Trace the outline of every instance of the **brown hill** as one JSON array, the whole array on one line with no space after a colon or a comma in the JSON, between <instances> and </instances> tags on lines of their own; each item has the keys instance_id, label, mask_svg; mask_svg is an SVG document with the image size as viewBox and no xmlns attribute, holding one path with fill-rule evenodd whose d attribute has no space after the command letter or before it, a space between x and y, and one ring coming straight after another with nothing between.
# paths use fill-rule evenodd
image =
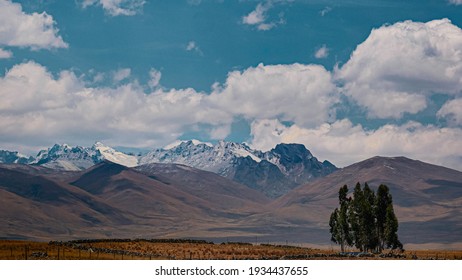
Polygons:
<instances>
[{"instance_id":1,"label":"brown hill","mask_svg":"<svg viewBox=\"0 0 462 280\"><path fill-rule=\"evenodd\" d=\"M231 180L225 179L221 176L215 173L201 170L178 164L166 164L153 163L135 167L136 170L154 179L162 182L168 185L173 185L188 193L196 196L204 200L220 209L228 209L239 208L241 212L245 208L259 207L270 202L269 198L265 196L260 192Z\"/></svg>"},{"instance_id":2,"label":"brown hill","mask_svg":"<svg viewBox=\"0 0 462 280\"><path fill-rule=\"evenodd\" d=\"M0 193L0 217L3 222L0 230L3 238L7 237L36 239L47 238L53 235L70 238L76 231L80 234L92 231L93 226L104 225L110 226L128 224L131 219L118 209L109 205L100 199L89 194L77 188L52 179L57 173L46 168L25 166L17 164L7 165L1 164L0 169Z\"/></svg>"},{"instance_id":3,"label":"brown hill","mask_svg":"<svg viewBox=\"0 0 462 280\"><path fill-rule=\"evenodd\" d=\"M12 222L1 226L0 232L5 233L2 237L31 238L67 238L129 237L153 237L164 236L213 237L222 235L221 229L238 225L236 219L256 213L268 199L263 195L251 189L210 172L206 172L183 166L167 165L148 166L150 177L136 170L105 161L82 172L60 172L41 167L17 165L6 165L0 169L0 189L2 193L2 219ZM57 234L55 227L64 229ZM237 228L233 234L240 235Z\"/></svg>"},{"instance_id":4,"label":"brown hill","mask_svg":"<svg viewBox=\"0 0 462 280\"><path fill-rule=\"evenodd\" d=\"M400 223L399 235L404 243L451 243L462 242L462 235L459 234L462 229L462 172L402 157L389 158L381 157L375 157L344 168L314 182L300 187L272 203L271 207L279 211L268 214L276 221L280 221L297 227L305 224L309 228L324 228L324 236L313 236L315 242L329 243L328 223L329 215L338 204L338 189L346 183L351 192L357 182L363 183L367 182L373 189L383 183L389 186L393 199L396 213Z\"/></svg>"},{"instance_id":5,"label":"brown hill","mask_svg":"<svg viewBox=\"0 0 462 280\"><path fill-rule=\"evenodd\" d=\"M337 205L338 189L346 183L351 191L357 182L368 182L372 189L383 183L388 185L393 196L397 216L400 222L399 236L404 245L417 244L422 248L430 244L434 247L453 247L462 244L462 177L462 172L401 157L393 158L375 157L344 168L306 185L300 186L281 198L271 201L260 192L212 173L176 164L151 164L134 168L128 168L109 162L103 162L81 172L63 172L41 167L14 164L0 165L0 218L4 221L0 226L1 238L54 239L97 238L107 237L124 238L197 238L221 241L229 240L251 242L291 242L329 245L328 219L330 214Z\"/></svg>"}]
</instances>

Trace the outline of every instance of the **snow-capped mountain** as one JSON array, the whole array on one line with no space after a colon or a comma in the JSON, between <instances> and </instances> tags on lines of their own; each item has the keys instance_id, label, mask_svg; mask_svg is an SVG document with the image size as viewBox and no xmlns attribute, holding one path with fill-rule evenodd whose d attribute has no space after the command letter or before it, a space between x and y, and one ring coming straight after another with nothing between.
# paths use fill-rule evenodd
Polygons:
<instances>
[{"instance_id":1,"label":"snow-capped mountain","mask_svg":"<svg viewBox=\"0 0 462 280\"><path fill-rule=\"evenodd\" d=\"M164 148L154 150L140 158L139 164L156 163L174 163L181 164L216 173L227 177L232 172L232 168L236 163L238 158L250 156L254 161L260 161L260 157L254 154L259 152L253 150L246 145L230 142L220 141L215 146L208 143L204 143L193 140L180 142L175 145L169 145Z\"/></svg>"},{"instance_id":2,"label":"snow-capped mountain","mask_svg":"<svg viewBox=\"0 0 462 280\"><path fill-rule=\"evenodd\" d=\"M152 163L159 163L180 164L215 173L262 192L273 198L283 195L295 187L332 173L337 168L328 161L321 162L315 157L302 144L280 144L270 151L264 152L250 148L247 144L221 141L214 145L194 140L188 141L178 141L160 149L156 149L143 156L138 157L120 152L99 142L90 147L84 147L78 146L74 147L64 144L56 144L49 149L40 151L35 159L28 159L12 152L0 152L0 161L7 163L23 163L39 165L54 169L73 171L84 170L105 160L129 167Z\"/></svg>"},{"instance_id":3,"label":"snow-capped mountain","mask_svg":"<svg viewBox=\"0 0 462 280\"><path fill-rule=\"evenodd\" d=\"M78 146L72 147L66 144L55 144L54 146L45 150L40 151L32 163L33 164L39 165L54 169L63 170L74 171L83 170L88 168L100 162L104 159L101 153L96 149Z\"/></svg>"},{"instance_id":4,"label":"snow-capped mountain","mask_svg":"<svg viewBox=\"0 0 462 280\"><path fill-rule=\"evenodd\" d=\"M106 146L100 142L96 142L92 147L82 147L80 146L72 147L66 144L56 144L49 149L40 151L35 159L32 163L33 164L39 165L54 169L73 171L83 170L103 161L106 160L129 167L137 166L138 159L134 156L128 155L121 152L117 151L110 147Z\"/></svg>"},{"instance_id":5,"label":"snow-capped mountain","mask_svg":"<svg viewBox=\"0 0 462 280\"><path fill-rule=\"evenodd\" d=\"M245 144L221 141L214 145L189 141L185 141L162 149L157 149L140 158L139 164L158 163L177 163L216 173L263 192L270 197L277 197L286 193L292 188L331 173L337 169L334 165L327 161L321 163L302 144L280 144L268 152L264 152L252 149Z\"/></svg>"},{"instance_id":6,"label":"snow-capped mountain","mask_svg":"<svg viewBox=\"0 0 462 280\"><path fill-rule=\"evenodd\" d=\"M103 158L104 159L121 165L129 167L133 167L138 165L138 158L135 156L126 154L116 150L110 147L106 146L100 142L96 142L91 149L99 151Z\"/></svg>"},{"instance_id":7,"label":"snow-capped mountain","mask_svg":"<svg viewBox=\"0 0 462 280\"><path fill-rule=\"evenodd\" d=\"M15 151L13 152L4 150L0 150L0 163L5 163L7 164L12 163L27 164L33 161L33 159L32 157L28 157L19 153Z\"/></svg>"}]
</instances>

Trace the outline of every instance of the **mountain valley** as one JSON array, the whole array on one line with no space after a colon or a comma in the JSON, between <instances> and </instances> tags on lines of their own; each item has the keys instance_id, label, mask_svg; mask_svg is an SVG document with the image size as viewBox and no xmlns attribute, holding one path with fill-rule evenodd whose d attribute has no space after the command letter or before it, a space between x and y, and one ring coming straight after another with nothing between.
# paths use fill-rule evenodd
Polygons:
<instances>
[{"instance_id":1,"label":"mountain valley","mask_svg":"<svg viewBox=\"0 0 462 280\"><path fill-rule=\"evenodd\" d=\"M400 224L399 235L404 245L437 248L462 248L462 237L458 234L462 229L462 172L402 157L388 158L376 157L339 169L327 162L319 162L304 146L295 144L282 144L267 152L254 151L244 144L224 143L213 146L189 141L169 149L157 149L133 163L133 158L99 144L90 148L54 147L40 154L43 161L32 159L25 163L13 158L13 162L0 164L0 216L3 222L0 228L1 239L32 239L36 240L90 238L197 238L217 241L230 240L249 242L257 240L272 242L294 242L327 246L330 242L328 223L329 216L338 203L338 189L346 183L351 192L357 182L367 182L373 189L383 183L389 185ZM130 163L131 167L116 163L115 159ZM68 164L54 164L60 160ZM72 171L62 167L71 166ZM113 157L109 161L108 152Z\"/></svg>"}]
</instances>

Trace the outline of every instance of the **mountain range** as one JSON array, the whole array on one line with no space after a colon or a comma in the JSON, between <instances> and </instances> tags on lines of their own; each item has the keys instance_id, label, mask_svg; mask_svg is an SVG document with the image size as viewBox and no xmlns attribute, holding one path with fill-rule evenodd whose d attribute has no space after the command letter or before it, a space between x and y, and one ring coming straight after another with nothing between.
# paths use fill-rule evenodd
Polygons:
<instances>
[{"instance_id":1,"label":"mountain range","mask_svg":"<svg viewBox=\"0 0 462 280\"><path fill-rule=\"evenodd\" d=\"M140 158L140 164L153 163L173 163L182 164L204 170L213 172L262 192L272 198L281 196L297 186L331 173L337 169L334 165L327 161L320 162L302 144L279 144L273 149L267 152L254 150L245 144L221 141L214 145L189 141L185 141L176 146L165 149L157 149Z\"/></svg>"},{"instance_id":2,"label":"mountain range","mask_svg":"<svg viewBox=\"0 0 462 280\"><path fill-rule=\"evenodd\" d=\"M330 242L328 223L329 216L338 203L338 189L346 183L351 190L357 182L367 182L373 189L383 183L388 185L393 196L396 214L400 223L399 232L400 240L409 248L462 248L462 172L402 157L374 157L340 169L333 167L327 162L320 163L300 144L282 144L267 152L254 151L244 144L220 142L216 145L187 141L173 146L155 150L141 157L122 154L99 143L90 148L78 149L58 144L32 159L13 153L0 153L11 161L0 165L0 217L3 222L0 228L0 238L23 239L127 238L198 238L216 241L273 242L294 242L329 246ZM300 185L286 189L283 195L276 196L270 191L273 178L284 178L274 174L293 176L292 183ZM264 171L269 188L259 188L249 183L244 184L238 181L262 175L252 175ZM131 167L114 162L134 163L134 157L138 161ZM202 169L195 168L192 163L201 164ZM19 162L22 157L27 162ZM159 162L150 162L154 158ZM70 165L73 170L66 170Z\"/></svg>"},{"instance_id":3,"label":"mountain range","mask_svg":"<svg viewBox=\"0 0 462 280\"><path fill-rule=\"evenodd\" d=\"M124 154L97 141L92 147L72 147L65 144L56 144L49 149L40 151L35 158L20 157L16 152L1 151L6 156L0 158L0 162L7 163L23 163L42 166L58 170L72 171L85 170L105 160L129 167L153 163L172 163L185 165L206 171L210 171L259 191L272 198L279 197L299 185L331 173L337 169L334 165L327 161L320 162L302 144L280 144L268 152L264 152L252 149L245 144L221 141L214 145L200 142L196 140L178 142L163 149L156 149L144 155L135 156Z\"/></svg>"}]
</instances>

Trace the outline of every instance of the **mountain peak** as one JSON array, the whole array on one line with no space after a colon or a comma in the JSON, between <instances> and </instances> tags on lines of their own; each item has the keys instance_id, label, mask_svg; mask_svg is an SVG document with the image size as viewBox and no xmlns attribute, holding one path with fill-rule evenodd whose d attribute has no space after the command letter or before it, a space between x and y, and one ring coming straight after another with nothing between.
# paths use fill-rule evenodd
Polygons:
<instances>
[{"instance_id":1,"label":"mountain peak","mask_svg":"<svg viewBox=\"0 0 462 280\"><path fill-rule=\"evenodd\" d=\"M160 149L156 149L143 156L138 157L120 152L98 141L90 147L72 146L65 144L55 144L50 148L39 152L33 164L60 170L80 170L87 169L105 160L128 167L134 167L140 165L152 163L162 163L181 164L206 171L210 171L266 193L269 197L276 197L286 193L292 188L333 172L338 168L329 162L319 162L303 144L285 143L276 145L271 151L264 152L250 148L246 143L229 142L221 140L214 145L193 139L194 140L178 140Z\"/></svg>"},{"instance_id":2,"label":"mountain peak","mask_svg":"<svg viewBox=\"0 0 462 280\"><path fill-rule=\"evenodd\" d=\"M86 169L101 161L102 160L100 151L95 150L90 148L86 148L79 146L72 147L66 144L54 144L52 147L45 150L40 151L37 156L33 163L34 164L40 165L54 169L65 170L81 170Z\"/></svg>"},{"instance_id":3,"label":"mountain peak","mask_svg":"<svg viewBox=\"0 0 462 280\"><path fill-rule=\"evenodd\" d=\"M320 162L301 144L280 144L270 151L264 152L250 148L247 144L220 140L213 147L201 143L197 145L192 141L183 141L174 145L170 145L163 149L156 149L140 159L140 164L157 163L172 163L181 164L200 169L213 172L264 192L269 196L275 197L283 194L295 186L336 171L336 167L329 163L324 164Z\"/></svg>"},{"instance_id":4,"label":"mountain peak","mask_svg":"<svg viewBox=\"0 0 462 280\"><path fill-rule=\"evenodd\" d=\"M391 157L378 156L374 156L374 157L358 162L352 165L359 165L364 168L376 167L380 166L397 165L407 163L405 164L412 163L417 163L421 161L414 160L403 156Z\"/></svg>"},{"instance_id":5,"label":"mountain peak","mask_svg":"<svg viewBox=\"0 0 462 280\"><path fill-rule=\"evenodd\" d=\"M97 141L93 144L93 148L94 146L95 148L98 147L108 147L106 145L99 141Z\"/></svg>"},{"instance_id":6,"label":"mountain peak","mask_svg":"<svg viewBox=\"0 0 462 280\"><path fill-rule=\"evenodd\" d=\"M275 148L272 151L282 156L284 159L289 160L294 160L300 162L304 158L309 159L313 158L313 156L309 150L302 144L288 143L290 144L282 143L281 144L277 144Z\"/></svg>"},{"instance_id":7,"label":"mountain peak","mask_svg":"<svg viewBox=\"0 0 462 280\"><path fill-rule=\"evenodd\" d=\"M0 163L4 163L8 164L13 163L23 164L27 164L33 161L33 157L28 157L19 153L20 152L15 151L13 152L4 150L0 150Z\"/></svg>"},{"instance_id":8,"label":"mountain peak","mask_svg":"<svg viewBox=\"0 0 462 280\"><path fill-rule=\"evenodd\" d=\"M176 148L180 146L184 147L191 146L205 145L210 147L214 147L213 146L211 143L207 142L203 142L196 139L191 139L193 140L178 140L171 143L163 147L164 150L170 150Z\"/></svg>"},{"instance_id":9,"label":"mountain peak","mask_svg":"<svg viewBox=\"0 0 462 280\"><path fill-rule=\"evenodd\" d=\"M106 160L126 166L131 167L138 165L138 159L134 156L127 155L101 143L102 142L97 142L91 147L85 147L77 146L73 147L66 144L55 144L49 149L40 151L32 164L42 165L53 169L66 170L81 170L86 169L104 160Z\"/></svg>"},{"instance_id":10,"label":"mountain peak","mask_svg":"<svg viewBox=\"0 0 462 280\"><path fill-rule=\"evenodd\" d=\"M111 162L121 165L129 167L133 167L138 165L138 159L136 156L130 155L117 151L111 147L107 146L100 142L96 142L93 146L92 148L101 154L102 158Z\"/></svg>"}]
</instances>

